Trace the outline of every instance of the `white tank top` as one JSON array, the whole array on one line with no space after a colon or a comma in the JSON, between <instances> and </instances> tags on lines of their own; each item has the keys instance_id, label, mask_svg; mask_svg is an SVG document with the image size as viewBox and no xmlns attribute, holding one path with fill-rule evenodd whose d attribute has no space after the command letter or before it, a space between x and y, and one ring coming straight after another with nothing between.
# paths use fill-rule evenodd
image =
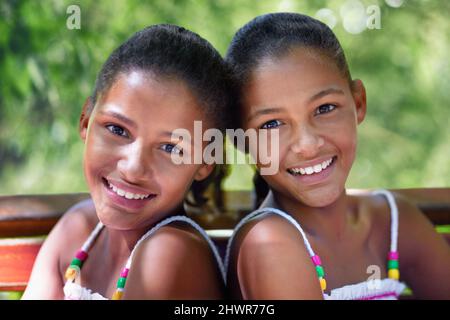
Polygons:
<instances>
[{"instance_id":1,"label":"white tank top","mask_svg":"<svg viewBox=\"0 0 450 320\"><path fill-rule=\"evenodd\" d=\"M397 299L406 286L398 281L390 278L384 278L386 279L366 281L360 283L347 285L342 287L331 290L329 294L323 293L324 300L378 300ZM259 209L249 214L240 221L235 228L228 242L225 258L225 269L228 273L230 253L233 240L239 229L246 223L254 217L265 214L275 214L285 219L290 223L298 230L302 237L305 245L310 257L314 257L315 254L303 230L298 222L289 214L277 208L272 192L271 191L261 205ZM391 252L397 252L398 224L398 210L393 196L388 190L378 190L373 194L380 194L386 197L390 207L391 213L391 232L390 237L391 241L390 248Z\"/></svg>"},{"instance_id":2,"label":"white tank top","mask_svg":"<svg viewBox=\"0 0 450 320\"><path fill-rule=\"evenodd\" d=\"M225 270L221 258L215 245L202 227L201 227L193 220L185 216L173 216L163 220L157 224L139 239L134 247L126 264L126 268L130 269L135 251L140 244L162 227L176 221L182 221L188 223L198 231L205 239L213 252L221 273L223 281L225 281ZM105 300L109 299L98 293L94 293L90 289L83 287L74 281L76 279L66 281L64 288L64 295L66 300ZM83 245L81 249L87 253L98 236L103 229L103 225L100 221Z\"/></svg>"}]
</instances>

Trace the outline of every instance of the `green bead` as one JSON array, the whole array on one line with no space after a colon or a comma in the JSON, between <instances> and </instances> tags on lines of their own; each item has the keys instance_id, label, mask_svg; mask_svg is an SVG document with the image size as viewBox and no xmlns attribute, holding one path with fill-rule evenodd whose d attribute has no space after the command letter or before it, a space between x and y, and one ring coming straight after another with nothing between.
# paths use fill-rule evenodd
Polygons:
<instances>
[{"instance_id":1,"label":"green bead","mask_svg":"<svg viewBox=\"0 0 450 320\"><path fill-rule=\"evenodd\" d=\"M389 260L388 263L388 269L398 269L399 267L399 265L398 260Z\"/></svg>"},{"instance_id":2,"label":"green bead","mask_svg":"<svg viewBox=\"0 0 450 320\"><path fill-rule=\"evenodd\" d=\"M123 288L125 287L126 279L127 278L121 277L120 277L117 283L117 288Z\"/></svg>"},{"instance_id":3,"label":"green bead","mask_svg":"<svg viewBox=\"0 0 450 320\"><path fill-rule=\"evenodd\" d=\"M81 259L75 258L71 261L71 264L69 265L74 266L79 266L77 267L81 268L83 264L83 261L79 260Z\"/></svg>"},{"instance_id":4,"label":"green bead","mask_svg":"<svg viewBox=\"0 0 450 320\"><path fill-rule=\"evenodd\" d=\"M325 273L324 274L324 270L322 266L316 266L316 268L315 266L318 277L324 277Z\"/></svg>"}]
</instances>

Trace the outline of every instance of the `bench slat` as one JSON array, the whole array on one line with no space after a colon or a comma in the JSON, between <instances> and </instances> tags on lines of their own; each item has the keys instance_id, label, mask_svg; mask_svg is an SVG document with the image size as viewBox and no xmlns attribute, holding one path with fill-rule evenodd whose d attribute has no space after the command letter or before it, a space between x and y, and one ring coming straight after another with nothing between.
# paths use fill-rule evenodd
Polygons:
<instances>
[{"instance_id":1,"label":"bench slat","mask_svg":"<svg viewBox=\"0 0 450 320\"><path fill-rule=\"evenodd\" d=\"M33 239L4 239L0 240L0 291L24 291L30 276L35 259L43 242L43 238Z\"/></svg>"},{"instance_id":2,"label":"bench slat","mask_svg":"<svg viewBox=\"0 0 450 320\"><path fill-rule=\"evenodd\" d=\"M57 222L60 217L74 204L90 197L86 192L77 194L43 195L21 196L0 196L0 291L23 291L28 281L36 257L44 239L42 236L47 234ZM246 192L226 192L225 196L228 212L222 215L213 214L191 215L207 232L218 246L220 254L223 256L227 240L235 223L250 210L252 199L252 193ZM450 188L427 188L423 189L410 189L392 190L403 195L419 207L424 213L436 226L445 225L450 225ZM449 229L444 229L443 236L450 245L450 234ZM15 238L25 236L41 236L40 238ZM363 190L353 190L358 193Z\"/></svg>"}]
</instances>

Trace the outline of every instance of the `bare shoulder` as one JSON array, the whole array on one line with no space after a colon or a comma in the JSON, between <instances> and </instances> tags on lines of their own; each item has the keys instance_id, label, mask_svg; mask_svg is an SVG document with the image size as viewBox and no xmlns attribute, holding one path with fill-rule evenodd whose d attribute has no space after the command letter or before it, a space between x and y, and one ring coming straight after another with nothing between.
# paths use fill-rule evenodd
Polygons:
<instances>
[{"instance_id":1,"label":"bare shoulder","mask_svg":"<svg viewBox=\"0 0 450 320\"><path fill-rule=\"evenodd\" d=\"M66 211L52 230L44 243L45 249L52 253L52 257L57 260L58 269L61 274L64 272L77 250L79 250L98 222L94 205L93 206L92 200L88 199L75 204Z\"/></svg>"},{"instance_id":2,"label":"bare shoulder","mask_svg":"<svg viewBox=\"0 0 450 320\"><path fill-rule=\"evenodd\" d=\"M144 240L136 250L134 255L127 286L135 288L125 292L125 299L141 299L145 298L158 299L218 299L223 297L224 286L221 273L218 264L210 247L205 238L192 227L185 224L172 224L160 228L150 237Z\"/></svg>"},{"instance_id":3,"label":"bare shoulder","mask_svg":"<svg viewBox=\"0 0 450 320\"><path fill-rule=\"evenodd\" d=\"M284 218L273 214L263 215L252 219L241 227L235 237L234 247L240 247L240 250L252 250L257 248L255 247L266 247L266 245L270 245L276 243L283 243L283 245L292 246L304 249L303 240L298 229Z\"/></svg>"},{"instance_id":4,"label":"bare shoulder","mask_svg":"<svg viewBox=\"0 0 450 320\"><path fill-rule=\"evenodd\" d=\"M434 247L442 247L445 241L436 231L432 223L418 207L402 195L394 193L395 198L399 214L399 253L400 251L406 263L413 265L421 253L422 250L427 251L432 251Z\"/></svg>"},{"instance_id":5,"label":"bare shoulder","mask_svg":"<svg viewBox=\"0 0 450 320\"><path fill-rule=\"evenodd\" d=\"M63 274L75 252L80 246L89 232L91 227L95 220L95 211L89 201L83 201L70 208L61 218L49 234L41 248L35 261L28 285L23 297L25 299L58 299L63 298L63 293L62 289L64 281Z\"/></svg>"},{"instance_id":6,"label":"bare shoulder","mask_svg":"<svg viewBox=\"0 0 450 320\"><path fill-rule=\"evenodd\" d=\"M276 215L267 215L259 218L253 219L243 226L236 236L236 241L232 249L230 264L229 268L235 270L229 270L231 275L229 279L237 281L243 298L250 299L304 299L311 298L316 299L322 297L321 291L314 268L300 232L296 227L285 219Z\"/></svg>"},{"instance_id":7,"label":"bare shoulder","mask_svg":"<svg viewBox=\"0 0 450 320\"><path fill-rule=\"evenodd\" d=\"M52 231L63 236L69 241L74 241L78 243L85 240L86 238L95 227L98 221L94 205L91 199L86 199L74 205L67 210L57 223Z\"/></svg>"},{"instance_id":8,"label":"bare shoulder","mask_svg":"<svg viewBox=\"0 0 450 320\"><path fill-rule=\"evenodd\" d=\"M418 207L400 194L394 194L396 201L399 213L398 249L400 256L400 274L401 280L405 281L412 290L416 298L450 299L450 247L442 236L438 234L433 225Z\"/></svg>"}]
</instances>

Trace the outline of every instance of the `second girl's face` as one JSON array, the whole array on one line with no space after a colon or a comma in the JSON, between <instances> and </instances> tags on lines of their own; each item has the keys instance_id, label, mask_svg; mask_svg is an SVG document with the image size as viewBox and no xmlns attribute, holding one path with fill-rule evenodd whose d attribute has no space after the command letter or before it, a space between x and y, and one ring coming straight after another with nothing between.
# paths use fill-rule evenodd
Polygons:
<instances>
[{"instance_id":1,"label":"second girl's face","mask_svg":"<svg viewBox=\"0 0 450 320\"><path fill-rule=\"evenodd\" d=\"M84 173L100 220L106 225L115 229L128 230L146 227L164 217L179 206L193 181L205 178L211 171L212 167L201 164L175 164L172 160L171 153L187 152L190 148L193 153L196 148L202 148L202 145L194 145L194 139L190 142L184 141L177 146L178 141L171 140L172 131L180 128L187 129L194 136L194 120L203 120L203 115L196 99L183 82L179 81L162 79L143 72L135 71L119 76L110 89L102 95L91 114L83 113L80 122L80 134L85 142L84 163ZM191 147L183 149L183 143L189 143Z\"/></svg>"},{"instance_id":2,"label":"second girl's face","mask_svg":"<svg viewBox=\"0 0 450 320\"><path fill-rule=\"evenodd\" d=\"M356 132L357 124L363 120L366 111L365 92L361 81L355 82L352 91L347 80L333 62L311 50L297 48L282 58L263 61L254 72L244 91L244 107L243 118L245 129L268 130L268 134L278 129L279 139L279 169L276 174L263 176L277 196L300 202L309 206L322 207L331 204L342 194L355 154L357 141Z\"/></svg>"}]
</instances>

